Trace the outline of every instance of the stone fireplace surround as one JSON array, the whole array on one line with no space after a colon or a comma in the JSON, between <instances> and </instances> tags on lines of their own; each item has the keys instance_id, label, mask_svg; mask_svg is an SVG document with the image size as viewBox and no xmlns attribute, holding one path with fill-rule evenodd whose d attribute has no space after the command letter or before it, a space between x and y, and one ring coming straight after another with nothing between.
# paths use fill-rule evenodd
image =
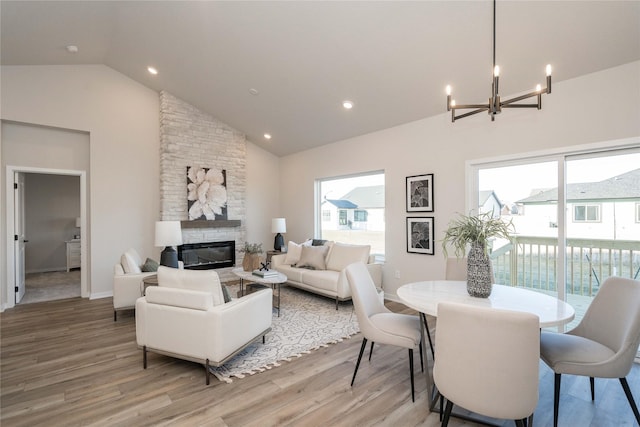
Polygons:
<instances>
[{"instance_id":1,"label":"stone fireplace surround","mask_svg":"<svg viewBox=\"0 0 640 427\"><path fill-rule=\"evenodd\" d=\"M246 227L244 222L246 217L246 138L244 134L164 91L160 91L160 220L182 220L183 242L188 244L216 241L235 241L236 253L236 265L241 265L243 253L238 252L246 239ZM194 166L226 170L227 192L228 196L227 207L228 221L188 221L187 198L187 168ZM231 272L232 266L216 270L223 281L234 279Z\"/></svg>"}]
</instances>

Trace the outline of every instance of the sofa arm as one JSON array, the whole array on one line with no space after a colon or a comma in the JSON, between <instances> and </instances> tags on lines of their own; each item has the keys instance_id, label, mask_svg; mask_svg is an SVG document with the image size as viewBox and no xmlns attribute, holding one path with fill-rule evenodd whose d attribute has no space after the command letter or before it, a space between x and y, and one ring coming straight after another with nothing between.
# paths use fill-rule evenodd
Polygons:
<instances>
[{"instance_id":1,"label":"sofa arm","mask_svg":"<svg viewBox=\"0 0 640 427\"><path fill-rule=\"evenodd\" d=\"M115 309L129 307L134 307L137 299L142 296L142 280L146 277L155 274L154 272L144 272L146 273L115 274L113 280L113 304Z\"/></svg>"},{"instance_id":2,"label":"sofa arm","mask_svg":"<svg viewBox=\"0 0 640 427\"><path fill-rule=\"evenodd\" d=\"M219 362L272 326L272 289L268 288L244 296L224 304L213 307L208 313L208 325L212 339L207 341L207 354L211 355L211 361Z\"/></svg>"},{"instance_id":3,"label":"sofa arm","mask_svg":"<svg viewBox=\"0 0 640 427\"><path fill-rule=\"evenodd\" d=\"M284 263L286 259L287 253L282 253L284 254L277 254L272 256L271 259L271 266L269 266L273 269L277 269L279 266L284 265Z\"/></svg>"}]
</instances>

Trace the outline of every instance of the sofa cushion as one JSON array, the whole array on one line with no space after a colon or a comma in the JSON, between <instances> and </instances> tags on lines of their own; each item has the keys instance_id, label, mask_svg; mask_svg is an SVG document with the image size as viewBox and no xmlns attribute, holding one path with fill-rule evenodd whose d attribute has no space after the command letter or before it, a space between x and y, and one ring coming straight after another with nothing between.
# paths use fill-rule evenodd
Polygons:
<instances>
[{"instance_id":1,"label":"sofa cushion","mask_svg":"<svg viewBox=\"0 0 640 427\"><path fill-rule=\"evenodd\" d=\"M213 305L219 305L224 304L224 297L220 280L218 274L213 270L186 270L178 269L162 266L158 267L158 286L162 287L166 287L191 290L211 293L213 297Z\"/></svg>"},{"instance_id":2,"label":"sofa cushion","mask_svg":"<svg viewBox=\"0 0 640 427\"><path fill-rule=\"evenodd\" d=\"M285 259L284 264L289 265L295 265L299 262L301 254L302 248L304 246L310 246L312 241L308 240L300 244L290 241L288 242L286 258Z\"/></svg>"},{"instance_id":3,"label":"sofa cushion","mask_svg":"<svg viewBox=\"0 0 640 427\"><path fill-rule=\"evenodd\" d=\"M288 281L298 282L302 282L302 273L306 270L297 268L293 266L283 264L278 266L277 271L287 276Z\"/></svg>"},{"instance_id":4,"label":"sofa cushion","mask_svg":"<svg viewBox=\"0 0 640 427\"><path fill-rule=\"evenodd\" d=\"M126 274L142 273L141 266L142 262L140 257L134 249L128 249L121 257L121 264Z\"/></svg>"},{"instance_id":5,"label":"sofa cushion","mask_svg":"<svg viewBox=\"0 0 640 427\"><path fill-rule=\"evenodd\" d=\"M302 268L307 268L317 270L326 270L325 257L329 248L330 247L324 246L303 246L302 249L300 259L296 265L297 267Z\"/></svg>"},{"instance_id":6,"label":"sofa cushion","mask_svg":"<svg viewBox=\"0 0 640 427\"><path fill-rule=\"evenodd\" d=\"M349 265L356 262L361 262L367 265L370 251L370 245L352 245L340 243L334 243L327 257L326 266L327 270L341 271Z\"/></svg>"},{"instance_id":7,"label":"sofa cushion","mask_svg":"<svg viewBox=\"0 0 640 427\"><path fill-rule=\"evenodd\" d=\"M213 307L213 298L211 293L195 291L191 290L165 287L163 288L153 286L146 289L145 297L147 302L152 304L167 305L171 306L205 311Z\"/></svg>"},{"instance_id":8,"label":"sofa cushion","mask_svg":"<svg viewBox=\"0 0 640 427\"><path fill-rule=\"evenodd\" d=\"M315 288L330 291L333 293L337 291L337 284L339 277L339 272L331 270L305 270L302 274L302 279L301 283L311 286Z\"/></svg>"}]
</instances>

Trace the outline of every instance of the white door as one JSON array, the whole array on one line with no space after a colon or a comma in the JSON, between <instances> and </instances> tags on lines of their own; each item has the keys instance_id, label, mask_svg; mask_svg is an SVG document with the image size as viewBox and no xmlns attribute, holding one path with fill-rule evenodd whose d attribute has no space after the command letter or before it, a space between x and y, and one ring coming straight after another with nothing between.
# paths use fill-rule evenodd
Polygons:
<instances>
[{"instance_id":1,"label":"white door","mask_svg":"<svg viewBox=\"0 0 640 427\"><path fill-rule=\"evenodd\" d=\"M15 280L15 302L19 303L24 296L25 292L25 244L27 241L25 237L25 220L24 197L24 173L16 172L14 175L14 232Z\"/></svg>"}]
</instances>

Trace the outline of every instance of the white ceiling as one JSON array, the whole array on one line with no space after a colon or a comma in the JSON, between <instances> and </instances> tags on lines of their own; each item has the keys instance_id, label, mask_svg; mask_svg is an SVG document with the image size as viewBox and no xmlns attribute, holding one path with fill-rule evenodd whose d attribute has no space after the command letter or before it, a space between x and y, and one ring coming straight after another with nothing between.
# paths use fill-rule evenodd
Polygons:
<instances>
[{"instance_id":1,"label":"white ceiling","mask_svg":"<svg viewBox=\"0 0 640 427\"><path fill-rule=\"evenodd\" d=\"M445 84L451 84L458 103L485 103L490 94L492 57L492 3L488 1L359 1L351 2L281 1L178 1L1 1L1 65L104 64L153 89L167 91L245 133L249 140L280 156L446 112ZM552 63L554 83L640 59L640 1L498 1L497 5L497 62L501 67L500 91L503 96L533 89L538 82L544 85L544 66ZM355 107L348 112L340 106L345 98L354 101ZM69 54L64 46L77 45L80 53ZM152 64L160 73L153 77L145 69ZM464 120L490 120L480 115ZM269 142L261 136L267 132L274 136ZM251 87L259 91L258 96L248 93ZM553 102L553 93L542 102Z\"/></svg>"}]
</instances>

